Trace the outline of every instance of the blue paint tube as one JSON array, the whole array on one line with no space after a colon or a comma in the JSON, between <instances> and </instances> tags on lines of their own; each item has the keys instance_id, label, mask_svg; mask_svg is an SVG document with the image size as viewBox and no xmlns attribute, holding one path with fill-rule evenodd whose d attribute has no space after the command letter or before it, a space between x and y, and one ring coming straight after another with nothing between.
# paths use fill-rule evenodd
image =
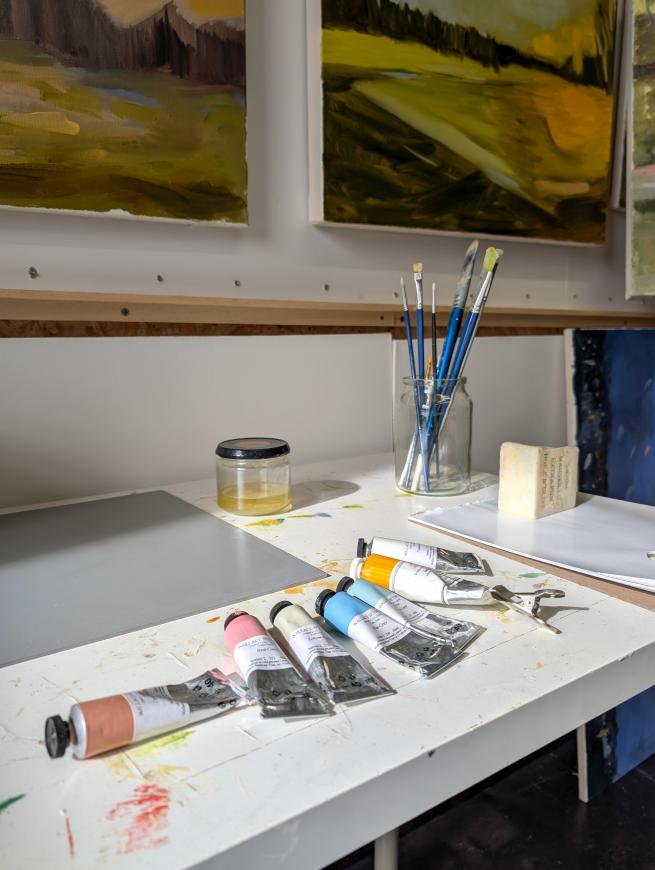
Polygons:
<instances>
[{"instance_id":1,"label":"blue paint tube","mask_svg":"<svg viewBox=\"0 0 655 870\"><path fill-rule=\"evenodd\" d=\"M439 639L426 637L397 622L375 608L341 591L324 590L317 598L315 606L318 613L331 625L343 634L396 662L418 672L426 678L442 670L464 654L454 643Z\"/></svg>"},{"instance_id":2,"label":"blue paint tube","mask_svg":"<svg viewBox=\"0 0 655 870\"><path fill-rule=\"evenodd\" d=\"M355 580L344 576L337 586L337 591L345 591L350 595L372 606L401 624L414 631L429 637L434 637L454 643L458 648L463 649L483 632L484 628L471 622L451 618L435 614L391 591L367 580Z\"/></svg>"}]
</instances>

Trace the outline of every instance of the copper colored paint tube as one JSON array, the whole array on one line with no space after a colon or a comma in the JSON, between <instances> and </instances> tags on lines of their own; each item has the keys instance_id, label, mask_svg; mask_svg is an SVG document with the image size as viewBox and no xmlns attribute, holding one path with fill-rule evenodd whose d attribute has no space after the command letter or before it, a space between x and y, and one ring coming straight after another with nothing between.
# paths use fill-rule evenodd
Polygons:
<instances>
[{"instance_id":1,"label":"copper colored paint tube","mask_svg":"<svg viewBox=\"0 0 655 870\"><path fill-rule=\"evenodd\" d=\"M243 697L221 671L213 669L186 683L168 685L77 703L71 707L68 723L57 715L49 717L45 724L45 742L50 758L62 757L70 744L75 758L85 759L172 731L194 722L213 717L236 706Z\"/></svg>"}]
</instances>

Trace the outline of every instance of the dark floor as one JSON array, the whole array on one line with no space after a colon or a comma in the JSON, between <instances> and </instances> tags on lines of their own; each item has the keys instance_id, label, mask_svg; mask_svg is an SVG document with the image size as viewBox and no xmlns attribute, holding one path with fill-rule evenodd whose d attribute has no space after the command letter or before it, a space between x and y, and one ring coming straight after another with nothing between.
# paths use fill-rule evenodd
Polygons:
<instances>
[{"instance_id":1,"label":"dark floor","mask_svg":"<svg viewBox=\"0 0 655 870\"><path fill-rule=\"evenodd\" d=\"M399 845L401 870L559 870L655 870L655 755L587 805L577 800L575 735L571 734L402 827ZM326 870L373 870L373 849L370 845L329 866Z\"/></svg>"}]
</instances>

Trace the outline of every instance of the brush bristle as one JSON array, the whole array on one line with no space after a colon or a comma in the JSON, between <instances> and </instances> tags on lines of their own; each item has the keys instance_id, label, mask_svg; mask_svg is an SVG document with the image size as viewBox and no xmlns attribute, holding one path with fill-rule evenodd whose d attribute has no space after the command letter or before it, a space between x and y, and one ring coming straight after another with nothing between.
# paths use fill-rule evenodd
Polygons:
<instances>
[{"instance_id":1,"label":"brush bristle","mask_svg":"<svg viewBox=\"0 0 655 870\"><path fill-rule=\"evenodd\" d=\"M412 269L413 269L413 273L421 273L423 270L423 266L422 262L416 262L415 264L414 262Z\"/></svg>"},{"instance_id":2,"label":"brush bristle","mask_svg":"<svg viewBox=\"0 0 655 870\"><path fill-rule=\"evenodd\" d=\"M502 256L503 253L502 249L498 249L494 247L490 247L486 249L483 265L484 271L491 271L495 267Z\"/></svg>"}]
</instances>

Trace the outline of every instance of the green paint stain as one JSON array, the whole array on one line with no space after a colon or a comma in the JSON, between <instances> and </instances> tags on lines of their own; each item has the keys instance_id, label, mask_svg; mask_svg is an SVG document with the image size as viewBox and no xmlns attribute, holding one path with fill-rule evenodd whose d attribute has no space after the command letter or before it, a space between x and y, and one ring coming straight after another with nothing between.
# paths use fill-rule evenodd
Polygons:
<instances>
[{"instance_id":1,"label":"green paint stain","mask_svg":"<svg viewBox=\"0 0 655 870\"><path fill-rule=\"evenodd\" d=\"M6 810L13 804L26 797L25 793L8 798L0 803L0 814Z\"/></svg>"},{"instance_id":2,"label":"green paint stain","mask_svg":"<svg viewBox=\"0 0 655 870\"><path fill-rule=\"evenodd\" d=\"M345 509L364 509L362 504L347 504L342 506L344 510Z\"/></svg>"},{"instance_id":3,"label":"green paint stain","mask_svg":"<svg viewBox=\"0 0 655 870\"><path fill-rule=\"evenodd\" d=\"M276 526L282 524L285 520L285 518L269 518L245 524L250 527L254 526L263 527L269 527Z\"/></svg>"},{"instance_id":4,"label":"green paint stain","mask_svg":"<svg viewBox=\"0 0 655 870\"><path fill-rule=\"evenodd\" d=\"M521 578L532 579L544 576L542 573L523 573L519 575L517 575Z\"/></svg>"},{"instance_id":5,"label":"green paint stain","mask_svg":"<svg viewBox=\"0 0 655 870\"><path fill-rule=\"evenodd\" d=\"M138 747L129 750L129 754L139 758L143 758L157 753L162 750L181 748L187 740L194 732L193 730L184 730L171 733L155 740L150 741Z\"/></svg>"}]
</instances>

